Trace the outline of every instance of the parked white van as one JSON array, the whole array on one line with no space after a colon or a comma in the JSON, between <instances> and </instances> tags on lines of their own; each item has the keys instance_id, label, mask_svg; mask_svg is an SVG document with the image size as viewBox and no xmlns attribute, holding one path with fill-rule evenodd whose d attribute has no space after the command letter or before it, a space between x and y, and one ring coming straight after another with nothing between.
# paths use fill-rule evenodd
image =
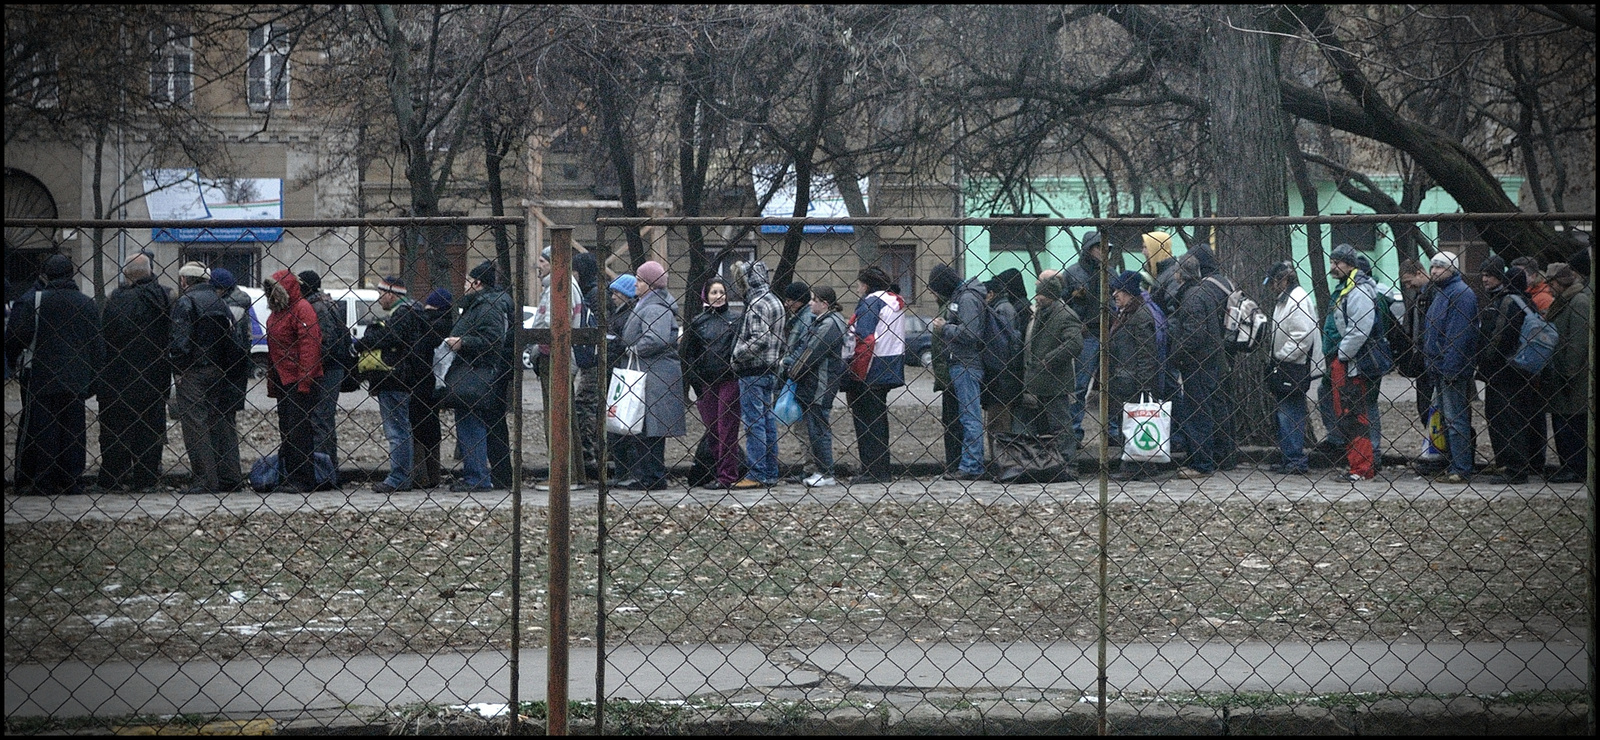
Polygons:
<instances>
[{"instance_id":1,"label":"parked white van","mask_svg":"<svg viewBox=\"0 0 1600 740\"><path fill-rule=\"evenodd\" d=\"M346 325L356 339L361 338L367 328L383 316L383 312L378 303L379 291L372 289L337 289L328 291L334 302L344 304ZM243 291L251 297L251 350L255 371L255 377L264 377L268 361L267 354L266 326L270 311L263 289L242 287Z\"/></svg>"}]
</instances>

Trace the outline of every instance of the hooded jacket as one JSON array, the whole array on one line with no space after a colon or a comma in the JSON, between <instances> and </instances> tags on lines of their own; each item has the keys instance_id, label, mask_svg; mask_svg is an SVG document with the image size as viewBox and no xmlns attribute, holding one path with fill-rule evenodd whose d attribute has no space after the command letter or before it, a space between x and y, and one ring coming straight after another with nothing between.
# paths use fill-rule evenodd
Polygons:
<instances>
[{"instance_id":1,"label":"hooded jacket","mask_svg":"<svg viewBox=\"0 0 1600 740\"><path fill-rule=\"evenodd\" d=\"M733 367L740 377L773 375L778 372L784 346L786 312L781 299L770 290L767 268L762 261L753 261L744 267L744 280L747 289L744 315L733 347Z\"/></svg>"},{"instance_id":2,"label":"hooded jacket","mask_svg":"<svg viewBox=\"0 0 1600 740\"><path fill-rule=\"evenodd\" d=\"M284 269L273 274L272 281L275 286L268 286L268 290L282 290L287 299L288 310L273 310L267 320L268 351L272 377L276 382L269 385L269 397L282 397L282 389L292 388L301 393L310 393L314 384L323 375L321 353L322 336L315 309L302 297L299 280L291 270Z\"/></svg>"},{"instance_id":3,"label":"hooded jacket","mask_svg":"<svg viewBox=\"0 0 1600 740\"><path fill-rule=\"evenodd\" d=\"M1352 270L1336 295L1334 308L1327 320L1333 325L1330 339L1337 336L1337 341L1323 348L1326 353L1347 365L1346 375L1357 376L1360 372L1354 360L1366 349L1369 339L1379 327L1378 318L1377 286L1371 278L1358 270Z\"/></svg>"},{"instance_id":4,"label":"hooded jacket","mask_svg":"<svg viewBox=\"0 0 1600 740\"><path fill-rule=\"evenodd\" d=\"M950 363L967 368L981 368L986 318L986 285L976 277L961 284L954 292L943 313L947 323L940 332Z\"/></svg>"}]
</instances>

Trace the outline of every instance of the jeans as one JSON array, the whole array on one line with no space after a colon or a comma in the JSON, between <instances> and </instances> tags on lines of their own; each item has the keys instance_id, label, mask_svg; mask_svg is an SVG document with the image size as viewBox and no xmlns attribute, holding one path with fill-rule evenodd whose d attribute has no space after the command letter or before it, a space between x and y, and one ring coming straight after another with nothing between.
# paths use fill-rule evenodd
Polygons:
<instances>
[{"instance_id":1,"label":"jeans","mask_svg":"<svg viewBox=\"0 0 1600 740\"><path fill-rule=\"evenodd\" d=\"M409 406L411 394L405 391L380 391L377 396L385 434L388 442L391 471L383 483L398 489L409 489L412 483L413 446Z\"/></svg>"},{"instance_id":2,"label":"jeans","mask_svg":"<svg viewBox=\"0 0 1600 740\"><path fill-rule=\"evenodd\" d=\"M1222 434L1217 422L1219 412L1226 412L1218 371L1212 368L1202 368L1184 375L1182 382L1183 390L1174 406L1176 437L1183 440L1189 452L1187 466L1203 473L1213 473L1224 457L1227 447L1219 438Z\"/></svg>"},{"instance_id":3,"label":"jeans","mask_svg":"<svg viewBox=\"0 0 1600 740\"><path fill-rule=\"evenodd\" d=\"M1071 417L1074 436L1078 439L1083 439L1083 422L1088 385L1098 370L1098 354L1100 346L1098 334L1083 337L1083 346L1076 369L1075 387L1072 396Z\"/></svg>"},{"instance_id":4,"label":"jeans","mask_svg":"<svg viewBox=\"0 0 1600 740\"><path fill-rule=\"evenodd\" d=\"M1469 377L1458 380L1439 380L1435 386L1435 402L1440 410L1447 440L1449 463L1446 472L1467 476L1473 472L1474 452L1473 432L1471 422L1471 403L1475 396L1474 380Z\"/></svg>"},{"instance_id":5,"label":"jeans","mask_svg":"<svg viewBox=\"0 0 1600 740\"><path fill-rule=\"evenodd\" d=\"M803 413L809 444L809 453L810 461L817 473L831 477L834 472L834 463L830 420L832 404L832 394L826 400L818 399L804 407Z\"/></svg>"},{"instance_id":6,"label":"jeans","mask_svg":"<svg viewBox=\"0 0 1600 740\"><path fill-rule=\"evenodd\" d=\"M1296 392L1280 400L1276 408L1276 417L1278 428L1278 439L1285 465L1296 470L1306 470L1310 464L1304 448L1309 430L1309 413L1305 393Z\"/></svg>"},{"instance_id":7,"label":"jeans","mask_svg":"<svg viewBox=\"0 0 1600 740\"><path fill-rule=\"evenodd\" d=\"M952 389L946 388L941 391L941 420L943 448L944 453L943 464L946 473L958 470L964 433L960 421L959 402Z\"/></svg>"},{"instance_id":8,"label":"jeans","mask_svg":"<svg viewBox=\"0 0 1600 740\"><path fill-rule=\"evenodd\" d=\"M462 459L463 483L474 488L487 488L492 485L488 453L488 422L482 415L481 411L456 410L456 417L459 446Z\"/></svg>"},{"instance_id":9,"label":"jeans","mask_svg":"<svg viewBox=\"0 0 1600 740\"><path fill-rule=\"evenodd\" d=\"M958 364L951 364L951 385L958 403L960 424L963 432L959 465L960 472L972 475L981 475L985 472L984 459L984 428L981 404L981 389L983 378L982 366L969 367Z\"/></svg>"},{"instance_id":10,"label":"jeans","mask_svg":"<svg viewBox=\"0 0 1600 740\"><path fill-rule=\"evenodd\" d=\"M708 436L707 444L714 463L714 472L717 482L725 486L739 481L740 452L738 448L738 436L740 420L740 390L738 381L730 379L718 382L702 390L699 394L696 403Z\"/></svg>"},{"instance_id":11,"label":"jeans","mask_svg":"<svg viewBox=\"0 0 1600 740\"><path fill-rule=\"evenodd\" d=\"M772 485L778 482L780 476L777 459L778 447L777 423L774 411L775 392L777 385L776 377L771 375L760 375L738 379L742 422L746 429L746 450L750 468L750 478L764 484Z\"/></svg>"}]
</instances>

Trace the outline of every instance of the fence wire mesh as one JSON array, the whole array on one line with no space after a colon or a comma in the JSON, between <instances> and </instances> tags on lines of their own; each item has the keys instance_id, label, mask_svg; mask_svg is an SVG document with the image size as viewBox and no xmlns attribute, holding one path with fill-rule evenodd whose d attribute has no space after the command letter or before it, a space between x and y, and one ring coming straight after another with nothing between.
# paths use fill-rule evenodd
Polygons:
<instances>
[{"instance_id":1,"label":"fence wire mesh","mask_svg":"<svg viewBox=\"0 0 1600 740\"><path fill-rule=\"evenodd\" d=\"M781 219L604 219L574 282L606 340L592 356L577 335L572 409L546 414L550 361L518 326L542 325L544 260L527 260L519 219L436 219L422 236L415 221L292 222L269 249L247 254L154 240L148 227L105 230L101 242L149 250L156 286L175 286L190 260L236 272L265 362L232 416L184 395L195 363L173 351L175 295L115 285L116 264L98 273L75 252L63 276L39 255L44 293L8 290L7 373L37 334L27 379L6 382L6 718L9 732L227 721L375 722L402 731L464 730L467 716L542 718L549 620L547 509L522 505L523 477L548 471L550 422L572 431L570 635L582 667L572 675L573 725L609 732L795 731L817 721L837 731L1344 731L1390 728L1592 728L1593 533L1590 333L1593 289L1566 252L1538 255L1536 268L1494 263L1480 232L1538 225L1588 231L1592 217L1352 217L1312 219L1020 219L825 221ZM323 407L271 397L269 371L295 377L263 342L272 309L250 292L281 269L314 271L354 337L382 336L402 322L371 286L398 275L416 304L443 286L454 303L404 343L429 364L396 396L367 382ZM434 345L484 328L468 314L501 306L497 405L438 412L438 445L426 443ZM318 450L314 423L331 409L337 489L236 492L269 453ZM1517 303L1490 289L1498 273L1558 335L1546 369L1518 370ZM1223 349L1230 286L1257 303L1265 321L1258 348ZM612 369L639 370L641 435L598 431L634 419ZM461 290L484 259L499 271L474 300ZM206 428L223 440L220 466L195 458ZM1373 355L1382 337L1393 366L1371 383ZM391 440L418 440L407 477ZM57 234L92 223L28 224Z\"/></svg>"}]
</instances>

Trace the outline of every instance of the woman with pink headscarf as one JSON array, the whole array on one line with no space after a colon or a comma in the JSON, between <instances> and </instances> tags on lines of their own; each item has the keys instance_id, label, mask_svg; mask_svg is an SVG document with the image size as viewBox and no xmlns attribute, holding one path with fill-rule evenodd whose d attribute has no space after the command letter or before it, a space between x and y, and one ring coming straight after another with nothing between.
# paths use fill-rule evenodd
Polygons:
<instances>
[{"instance_id":1,"label":"woman with pink headscarf","mask_svg":"<svg viewBox=\"0 0 1600 740\"><path fill-rule=\"evenodd\" d=\"M677 338L678 330L676 302L668 291L666 270L659 262L648 261L636 271L638 299L622 329L621 342L628 356L617 361L619 367L635 367L646 373L645 428L641 435L620 437L620 443L628 447L630 454L618 456L629 464L616 487L643 490L665 488L667 475L664 463L664 439L685 435L685 402Z\"/></svg>"}]
</instances>

